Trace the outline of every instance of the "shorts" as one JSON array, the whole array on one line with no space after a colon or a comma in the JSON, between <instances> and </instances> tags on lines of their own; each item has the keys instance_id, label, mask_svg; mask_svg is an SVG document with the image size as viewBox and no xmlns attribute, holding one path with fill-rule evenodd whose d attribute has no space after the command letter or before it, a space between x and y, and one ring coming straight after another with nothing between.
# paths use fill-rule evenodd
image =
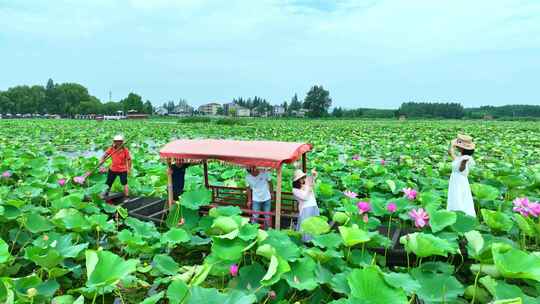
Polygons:
<instances>
[{"instance_id":1,"label":"shorts","mask_svg":"<svg viewBox=\"0 0 540 304\"><path fill-rule=\"evenodd\" d=\"M116 179L116 177L120 177L120 181L123 186L127 185L127 172L117 172L110 170L108 172L106 184L110 187L111 189L112 185Z\"/></svg>"}]
</instances>

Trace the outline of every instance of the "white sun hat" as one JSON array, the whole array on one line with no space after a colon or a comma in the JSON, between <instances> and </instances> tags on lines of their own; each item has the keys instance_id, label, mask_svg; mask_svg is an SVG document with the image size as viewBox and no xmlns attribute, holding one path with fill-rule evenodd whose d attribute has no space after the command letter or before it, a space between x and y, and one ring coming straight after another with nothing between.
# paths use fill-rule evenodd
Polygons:
<instances>
[{"instance_id":1,"label":"white sun hat","mask_svg":"<svg viewBox=\"0 0 540 304\"><path fill-rule=\"evenodd\" d=\"M299 169L298 169L296 170L295 171L293 181L296 181L306 176L306 173Z\"/></svg>"},{"instance_id":2,"label":"white sun hat","mask_svg":"<svg viewBox=\"0 0 540 304\"><path fill-rule=\"evenodd\" d=\"M121 135L116 135L115 137L114 135L113 141L124 141L124 137Z\"/></svg>"}]
</instances>

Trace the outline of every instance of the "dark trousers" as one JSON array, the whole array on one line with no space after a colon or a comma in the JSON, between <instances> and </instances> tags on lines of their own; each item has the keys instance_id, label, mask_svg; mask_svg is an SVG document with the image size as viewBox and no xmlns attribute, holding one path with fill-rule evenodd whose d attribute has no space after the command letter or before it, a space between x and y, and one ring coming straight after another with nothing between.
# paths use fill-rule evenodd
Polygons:
<instances>
[{"instance_id":1,"label":"dark trousers","mask_svg":"<svg viewBox=\"0 0 540 304\"><path fill-rule=\"evenodd\" d=\"M117 172L110 170L108 172L106 183L108 185L109 189L113 186L112 185L118 176L120 179L120 181L123 186L127 185L127 172Z\"/></svg>"}]
</instances>

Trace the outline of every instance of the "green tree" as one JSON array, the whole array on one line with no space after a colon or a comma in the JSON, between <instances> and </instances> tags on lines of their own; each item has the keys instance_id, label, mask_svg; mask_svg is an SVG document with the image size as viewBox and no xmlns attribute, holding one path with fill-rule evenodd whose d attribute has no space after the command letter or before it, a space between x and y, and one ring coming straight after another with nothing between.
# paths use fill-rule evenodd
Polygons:
<instances>
[{"instance_id":1,"label":"green tree","mask_svg":"<svg viewBox=\"0 0 540 304\"><path fill-rule=\"evenodd\" d=\"M134 93L129 93L127 97L121 100L120 103L122 104L122 108L125 113L130 112L128 111L134 110L138 113L143 113L144 109L144 105L141 96L138 95Z\"/></svg>"},{"instance_id":2,"label":"green tree","mask_svg":"<svg viewBox=\"0 0 540 304\"><path fill-rule=\"evenodd\" d=\"M288 113L293 113L291 112L296 111L302 108L303 107L303 103L299 100L297 94L295 94L292 98L289 106L287 110L288 110Z\"/></svg>"},{"instance_id":3,"label":"green tree","mask_svg":"<svg viewBox=\"0 0 540 304\"><path fill-rule=\"evenodd\" d=\"M224 111L223 107L219 107L217 110L216 114L219 115L224 115Z\"/></svg>"},{"instance_id":4,"label":"green tree","mask_svg":"<svg viewBox=\"0 0 540 304\"><path fill-rule=\"evenodd\" d=\"M79 84L75 83L64 83L55 86L56 96L55 95L57 108L56 114L67 115L71 116L80 113L80 102L90 101L91 99L87 89L83 86Z\"/></svg>"},{"instance_id":5,"label":"green tree","mask_svg":"<svg viewBox=\"0 0 540 304\"><path fill-rule=\"evenodd\" d=\"M154 110L154 109L150 101L148 100L144 103L143 112L144 113L145 113L149 115L153 114Z\"/></svg>"},{"instance_id":6,"label":"green tree","mask_svg":"<svg viewBox=\"0 0 540 304\"><path fill-rule=\"evenodd\" d=\"M332 99L330 97L330 93L321 86L314 85L308 92L304 101L304 107L309 111L307 116L314 117L322 117L328 115L328 110L332 103Z\"/></svg>"}]
</instances>

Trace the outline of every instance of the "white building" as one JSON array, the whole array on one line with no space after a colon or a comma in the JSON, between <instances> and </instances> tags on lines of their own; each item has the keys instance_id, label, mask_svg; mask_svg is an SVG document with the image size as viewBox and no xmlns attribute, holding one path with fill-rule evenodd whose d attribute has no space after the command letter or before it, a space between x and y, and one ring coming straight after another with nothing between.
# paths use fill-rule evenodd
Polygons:
<instances>
[{"instance_id":1,"label":"white building","mask_svg":"<svg viewBox=\"0 0 540 304\"><path fill-rule=\"evenodd\" d=\"M168 115L168 110L163 107L158 107L155 111L157 115L162 115L160 116L167 115Z\"/></svg>"},{"instance_id":2,"label":"white building","mask_svg":"<svg viewBox=\"0 0 540 304\"><path fill-rule=\"evenodd\" d=\"M228 103L223 105L224 113L227 115L241 117L249 117L252 111L248 108L243 107L235 103Z\"/></svg>"},{"instance_id":3,"label":"white building","mask_svg":"<svg viewBox=\"0 0 540 304\"><path fill-rule=\"evenodd\" d=\"M238 106L236 108L236 116L241 117L249 117L251 113L250 109L244 107Z\"/></svg>"},{"instance_id":4,"label":"white building","mask_svg":"<svg viewBox=\"0 0 540 304\"><path fill-rule=\"evenodd\" d=\"M209 103L207 104L206 104L199 106L198 111L203 114L206 115L217 115L218 110L221 106L221 104L217 103Z\"/></svg>"},{"instance_id":5,"label":"white building","mask_svg":"<svg viewBox=\"0 0 540 304\"><path fill-rule=\"evenodd\" d=\"M293 111L292 112L293 115L297 117L305 117L309 111L309 110L302 108L301 109Z\"/></svg>"},{"instance_id":6,"label":"white building","mask_svg":"<svg viewBox=\"0 0 540 304\"><path fill-rule=\"evenodd\" d=\"M275 116L281 116L285 115L285 107L277 105L274 105L272 111L273 109L273 113L271 113Z\"/></svg>"}]
</instances>

